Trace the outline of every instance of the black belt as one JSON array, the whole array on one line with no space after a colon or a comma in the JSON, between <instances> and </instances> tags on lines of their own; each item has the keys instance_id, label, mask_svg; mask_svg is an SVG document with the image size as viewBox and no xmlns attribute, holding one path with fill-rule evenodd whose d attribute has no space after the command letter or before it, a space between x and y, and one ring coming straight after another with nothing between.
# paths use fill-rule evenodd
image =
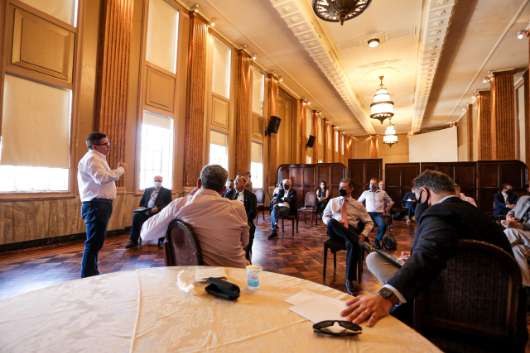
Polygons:
<instances>
[{"instance_id":1,"label":"black belt","mask_svg":"<svg viewBox=\"0 0 530 353\"><path fill-rule=\"evenodd\" d=\"M111 199L99 198L95 198L89 201L85 201L82 203L99 202L108 203L112 204L113 200Z\"/></svg>"}]
</instances>

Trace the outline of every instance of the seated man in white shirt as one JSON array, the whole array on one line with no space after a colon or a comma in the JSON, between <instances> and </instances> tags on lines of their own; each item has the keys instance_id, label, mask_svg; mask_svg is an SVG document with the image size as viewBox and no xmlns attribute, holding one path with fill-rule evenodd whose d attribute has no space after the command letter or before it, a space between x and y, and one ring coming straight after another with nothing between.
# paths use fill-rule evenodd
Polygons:
<instances>
[{"instance_id":1,"label":"seated man in white shirt","mask_svg":"<svg viewBox=\"0 0 530 353\"><path fill-rule=\"evenodd\" d=\"M332 239L339 239L344 240L347 249L346 260L346 278L345 285L347 292L353 295L360 291L360 286L356 277L356 264L359 258L361 250L359 243L359 236L366 240L373 226L372 219L366 211L362 204L355 200L351 195L353 191L353 185L350 179L343 179L339 185L339 192L340 196L331 199L324 210L322 220L327 226L327 230L328 236Z\"/></svg>"},{"instance_id":2,"label":"seated man in white shirt","mask_svg":"<svg viewBox=\"0 0 530 353\"><path fill-rule=\"evenodd\" d=\"M207 165L201 170L200 177L197 181L197 189L188 195L174 200L157 214L147 220L142 226L141 237L143 242L153 242L165 236L169 225L174 219L178 219L190 225L200 247L204 264L209 266L244 267L249 264L245 257L245 249L249 240L249 229L245 209L242 203L236 200L231 200L221 197L225 191L225 185L227 178L227 171L219 165Z\"/></svg>"},{"instance_id":3,"label":"seated man in white shirt","mask_svg":"<svg viewBox=\"0 0 530 353\"><path fill-rule=\"evenodd\" d=\"M378 187L378 181L375 177L370 180L369 190L364 191L359 198L358 201L365 204L367 210L370 216L378 228L375 240L375 244L376 248L381 249L381 242L386 231L386 224L383 216L389 212L393 204L392 200L386 192Z\"/></svg>"}]
</instances>

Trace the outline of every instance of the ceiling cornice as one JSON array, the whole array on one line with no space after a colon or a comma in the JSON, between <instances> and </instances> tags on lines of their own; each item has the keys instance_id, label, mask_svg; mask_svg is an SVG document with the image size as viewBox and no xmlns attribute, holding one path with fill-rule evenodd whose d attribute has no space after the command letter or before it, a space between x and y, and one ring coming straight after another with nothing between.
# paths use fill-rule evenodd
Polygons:
<instances>
[{"instance_id":1,"label":"ceiling cornice","mask_svg":"<svg viewBox=\"0 0 530 353\"><path fill-rule=\"evenodd\" d=\"M305 1L293 0L269 0L301 45L311 57L334 88L366 132L373 135L375 131L369 118L369 114L363 109L359 100L351 88L346 74L339 61L337 53L335 48L313 14L311 9Z\"/></svg>"},{"instance_id":2,"label":"ceiling cornice","mask_svg":"<svg viewBox=\"0 0 530 353\"><path fill-rule=\"evenodd\" d=\"M415 102L414 115L412 120L411 129L412 133L418 132L421 128L436 72L441 55L448 29L454 12L454 8L456 0L425 0L424 5L422 19L422 26L420 32L420 43L418 57L419 67L416 82L414 104Z\"/></svg>"}]
</instances>

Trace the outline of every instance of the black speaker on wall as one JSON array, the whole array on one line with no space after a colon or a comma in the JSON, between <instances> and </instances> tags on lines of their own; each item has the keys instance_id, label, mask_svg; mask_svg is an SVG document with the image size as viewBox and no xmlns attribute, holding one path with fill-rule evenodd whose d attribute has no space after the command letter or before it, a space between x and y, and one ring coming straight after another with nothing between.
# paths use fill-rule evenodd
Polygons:
<instances>
[{"instance_id":1,"label":"black speaker on wall","mask_svg":"<svg viewBox=\"0 0 530 353\"><path fill-rule=\"evenodd\" d=\"M277 116L271 116L266 130L265 133L266 136L269 135L273 134L278 132L280 126L281 120L281 118Z\"/></svg>"},{"instance_id":2,"label":"black speaker on wall","mask_svg":"<svg viewBox=\"0 0 530 353\"><path fill-rule=\"evenodd\" d=\"M315 137L312 135L311 134L308 138L306 145L306 147L310 148L313 147L315 141Z\"/></svg>"}]
</instances>

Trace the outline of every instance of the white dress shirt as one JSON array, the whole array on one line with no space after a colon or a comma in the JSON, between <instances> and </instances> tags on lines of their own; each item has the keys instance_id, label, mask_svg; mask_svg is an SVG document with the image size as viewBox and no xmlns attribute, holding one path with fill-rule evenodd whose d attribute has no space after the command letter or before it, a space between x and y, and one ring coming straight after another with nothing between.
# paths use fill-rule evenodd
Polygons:
<instances>
[{"instance_id":1,"label":"white dress shirt","mask_svg":"<svg viewBox=\"0 0 530 353\"><path fill-rule=\"evenodd\" d=\"M94 150L89 150L82 158L79 162L77 175L78 185L81 201L90 201L95 198L99 198L112 200L116 198L116 187L115 182L123 175L125 171L123 167L119 167L113 170L109 167L105 155Z\"/></svg>"},{"instance_id":2,"label":"white dress shirt","mask_svg":"<svg viewBox=\"0 0 530 353\"><path fill-rule=\"evenodd\" d=\"M149 219L143 224L140 236L143 242L155 241L164 236L171 221L178 219L190 225L200 246L204 264L209 266L244 267L249 264L245 257L245 249L249 240L249 230L245 208L240 201L226 199L213 190L200 188L194 195L188 195L174 200L157 214Z\"/></svg>"},{"instance_id":3,"label":"white dress shirt","mask_svg":"<svg viewBox=\"0 0 530 353\"><path fill-rule=\"evenodd\" d=\"M365 202L366 205L366 209L368 212L385 213L385 211L390 209L393 204L392 200L387 193L383 190L377 189L376 191L368 190L364 191L361 195L358 200L360 203Z\"/></svg>"},{"instance_id":4,"label":"white dress shirt","mask_svg":"<svg viewBox=\"0 0 530 353\"><path fill-rule=\"evenodd\" d=\"M367 236L373 228L373 222L363 205L352 197L344 197L341 196L330 199L323 212L322 220L327 225L331 218L341 222L342 220L342 214L341 209L346 199L346 211L348 218L348 223L356 228L361 220L365 225L362 235Z\"/></svg>"}]
</instances>

